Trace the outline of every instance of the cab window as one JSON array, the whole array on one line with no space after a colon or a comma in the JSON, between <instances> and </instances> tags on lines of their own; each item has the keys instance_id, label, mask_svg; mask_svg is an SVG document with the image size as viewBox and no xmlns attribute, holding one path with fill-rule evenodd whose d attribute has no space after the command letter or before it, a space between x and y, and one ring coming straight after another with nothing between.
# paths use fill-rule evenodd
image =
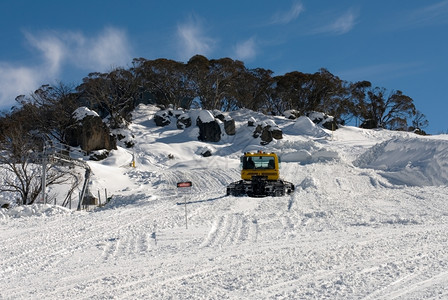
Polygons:
<instances>
[{"instance_id":1,"label":"cab window","mask_svg":"<svg viewBox=\"0 0 448 300\"><path fill-rule=\"evenodd\" d=\"M243 169L275 169L275 161L274 157L268 156L249 156L247 157L243 157L242 164L243 162Z\"/></svg>"}]
</instances>

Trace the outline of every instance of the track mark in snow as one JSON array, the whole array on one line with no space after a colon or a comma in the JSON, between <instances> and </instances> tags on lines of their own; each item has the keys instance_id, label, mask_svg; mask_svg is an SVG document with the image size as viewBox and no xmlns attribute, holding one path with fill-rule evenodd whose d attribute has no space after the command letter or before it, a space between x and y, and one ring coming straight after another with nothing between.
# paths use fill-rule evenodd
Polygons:
<instances>
[{"instance_id":1,"label":"track mark in snow","mask_svg":"<svg viewBox=\"0 0 448 300\"><path fill-rule=\"evenodd\" d=\"M220 247L228 245L234 245L246 241L256 241L258 234L258 225L256 220L250 220L247 216L240 214L227 214L229 215L220 216L213 224L205 240L201 243L200 247Z\"/></svg>"},{"instance_id":2,"label":"track mark in snow","mask_svg":"<svg viewBox=\"0 0 448 300\"><path fill-rule=\"evenodd\" d=\"M291 219L289 216L283 216L282 218L281 216L281 221L283 228L282 236L283 235L294 237L295 235L295 224Z\"/></svg>"},{"instance_id":3,"label":"track mark in snow","mask_svg":"<svg viewBox=\"0 0 448 300\"><path fill-rule=\"evenodd\" d=\"M294 194L293 194L291 195L290 195L288 203L288 211L290 211L294 203Z\"/></svg>"},{"instance_id":4,"label":"track mark in snow","mask_svg":"<svg viewBox=\"0 0 448 300\"><path fill-rule=\"evenodd\" d=\"M144 255L153 247L154 243L150 235L148 234L144 234L132 235L117 237L108 239L103 247L103 251L102 256L103 260L107 260L112 259L116 257L127 257L134 258L137 256Z\"/></svg>"}]
</instances>

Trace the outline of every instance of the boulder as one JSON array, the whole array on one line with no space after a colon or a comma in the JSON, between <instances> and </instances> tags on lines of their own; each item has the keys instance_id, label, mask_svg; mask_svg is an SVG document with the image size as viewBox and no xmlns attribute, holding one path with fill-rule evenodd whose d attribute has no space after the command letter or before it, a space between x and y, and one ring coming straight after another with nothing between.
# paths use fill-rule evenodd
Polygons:
<instances>
[{"instance_id":1,"label":"boulder","mask_svg":"<svg viewBox=\"0 0 448 300\"><path fill-rule=\"evenodd\" d=\"M266 145L270 143L273 139L282 139L282 133L281 129L276 126L273 122L271 124L263 123L257 125L253 134L253 137L256 138L260 137L262 145Z\"/></svg>"},{"instance_id":2,"label":"boulder","mask_svg":"<svg viewBox=\"0 0 448 300\"><path fill-rule=\"evenodd\" d=\"M282 133L282 131L277 127L275 128L273 128L270 130L272 134L272 137L277 140L281 139L283 138Z\"/></svg>"},{"instance_id":3,"label":"boulder","mask_svg":"<svg viewBox=\"0 0 448 300\"><path fill-rule=\"evenodd\" d=\"M196 122L198 127L199 127L199 133L198 140L205 142L219 142L221 138L221 129L219 123L215 120L207 122L203 122L200 117L198 117Z\"/></svg>"},{"instance_id":4,"label":"boulder","mask_svg":"<svg viewBox=\"0 0 448 300\"><path fill-rule=\"evenodd\" d=\"M322 112L310 111L312 112L308 112L305 114L313 123L318 124L325 120L328 117L323 113Z\"/></svg>"},{"instance_id":5,"label":"boulder","mask_svg":"<svg viewBox=\"0 0 448 300\"><path fill-rule=\"evenodd\" d=\"M255 127L256 121L252 116L248 121L248 127Z\"/></svg>"},{"instance_id":6,"label":"boulder","mask_svg":"<svg viewBox=\"0 0 448 300\"><path fill-rule=\"evenodd\" d=\"M272 132L268 129L270 129L270 126L265 126L267 127L262 128L262 131L260 136L261 142L259 142L263 145L266 145L270 143L273 139Z\"/></svg>"},{"instance_id":7,"label":"boulder","mask_svg":"<svg viewBox=\"0 0 448 300\"><path fill-rule=\"evenodd\" d=\"M427 134L424 130L420 128L410 127L408 131L410 131L416 134L426 136Z\"/></svg>"},{"instance_id":8,"label":"boulder","mask_svg":"<svg viewBox=\"0 0 448 300\"><path fill-rule=\"evenodd\" d=\"M184 129L190 127L192 124L191 118L187 113L183 113L185 114L180 115L177 120L176 125L178 129Z\"/></svg>"},{"instance_id":9,"label":"boulder","mask_svg":"<svg viewBox=\"0 0 448 300\"><path fill-rule=\"evenodd\" d=\"M204 147L202 150L201 148L200 155L204 157L208 157L212 156L213 151L212 150L212 149L208 147Z\"/></svg>"},{"instance_id":10,"label":"boulder","mask_svg":"<svg viewBox=\"0 0 448 300\"><path fill-rule=\"evenodd\" d=\"M90 160L97 161L103 160L109 156L109 151L103 151L99 150L101 151L93 151L90 155Z\"/></svg>"},{"instance_id":11,"label":"boulder","mask_svg":"<svg viewBox=\"0 0 448 300\"><path fill-rule=\"evenodd\" d=\"M334 118L334 117L328 115L324 113L318 112L310 112L305 115L309 118L309 119L313 121L313 123L317 124L329 130L333 131L339 128L338 124Z\"/></svg>"},{"instance_id":12,"label":"boulder","mask_svg":"<svg viewBox=\"0 0 448 300\"><path fill-rule=\"evenodd\" d=\"M223 122L224 122L225 118L225 117L221 111L217 110L213 110L213 116Z\"/></svg>"},{"instance_id":13,"label":"boulder","mask_svg":"<svg viewBox=\"0 0 448 300\"><path fill-rule=\"evenodd\" d=\"M165 110L161 110L163 111L158 111L154 116L154 120L157 126L166 126L170 124L171 122L169 115L169 113Z\"/></svg>"},{"instance_id":14,"label":"boulder","mask_svg":"<svg viewBox=\"0 0 448 300\"><path fill-rule=\"evenodd\" d=\"M82 150L89 152L104 149L108 150L117 149L116 141L115 137L111 135L109 129L99 116L87 115L82 120L74 119L74 124L66 128L65 132L68 144L74 147L80 146Z\"/></svg>"},{"instance_id":15,"label":"boulder","mask_svg":"<svg viewBox=\"0 0 448 300\"><path fill-rule=\"evenodd\" d=\"M283 112L283 115L287 118L293 120L299 118L301 114L300 113L299 111L295 110L287 110Z\"/></svg>"},{"instance_id":16,"label":"boulder","mask_svg":"<svg viewBox=\"0 0 448 300\"><path fill-rule=\"evenodd\" d=\"M329 130L334 131L339 128L339 127L336 121L331 117L331 119L329 118L325 120L321 123L321 126Z\"/></svg>"},{"instance_id":17,"label":"boulder","mask_svg":"<svg viewBox=\"0 0 448 300\"><path fill-rule=\"evenodd\" d=\"M225 116L221 111L217 110L213 110L212 115L213 113L214 118L220 120L224 125L224 130L227 135L235 135L236 131L236 127L235 122L230 116Z\"/></svg>"},{"instance_id":18,"label":"boulder","mask_svg":"<svg viewBox=\"0 0 448 300\"><path fill-rule=\"evenodd\" d=\"M82 150L89 152L104 149L108 150L117 149L117 142L115 138L111 135L109 129L106 124L102 121L100 117L96 116L87 116L79 122L78 122L66 128L65 132L68 144L74 147L80 146Z\"/></svg>"},{"instance_id":19,"label":"boulder","mask_svg":"<svg viewBox=\"0 0 448 300\"><path fill-rule=\"evenodd\" d=\"M360 128L369 129L379 128L378 127L378 122L377 124L376 120L372 119L368 119L361 123Z\"/></svg>"},{"instance_id":20,"label":"boulder","mask_svg":"<svg viewBox=\"0 0 448 300\"><path fill-rule=\"evenodd\" d=\"M227 135L235 135L236 133L236 129L235 120L229 117L225 118L223 122L224 122L224 126L225 132Z\"/></svg>"}]
</instances>

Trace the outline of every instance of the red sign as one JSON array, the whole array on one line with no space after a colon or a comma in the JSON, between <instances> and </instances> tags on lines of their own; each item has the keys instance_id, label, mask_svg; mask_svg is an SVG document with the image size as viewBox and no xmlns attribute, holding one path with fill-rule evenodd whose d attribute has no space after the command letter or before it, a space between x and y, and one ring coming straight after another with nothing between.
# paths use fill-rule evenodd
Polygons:
<instances>
[{"instance_id":1,"label":"red sign","mask_svg":"<svg viewBox=\"0 0 448 300\"><path fill-rule=\"evenodd\" d=\"M177 187L180 188L190 187L192 186L192 182L190 181L186 181L188 182L179 182L177 183Z\"/></svg>"}]
</instances>

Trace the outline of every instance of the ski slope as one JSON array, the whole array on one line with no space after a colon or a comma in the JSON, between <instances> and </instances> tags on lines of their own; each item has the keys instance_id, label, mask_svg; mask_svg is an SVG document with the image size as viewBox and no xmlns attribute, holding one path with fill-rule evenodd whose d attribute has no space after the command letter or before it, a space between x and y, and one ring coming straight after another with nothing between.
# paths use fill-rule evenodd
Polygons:
<instances>
[{"instance_id":1,"label":"ski slope","mask_svg":"<svg viewBox=\"0 0 448 300\"><path fill-rule=\"evenodd\" d=\"M89 189L94 193L107 189L113 198L105 207L79 212L53 205L37 205L0 210L0 299L441 299L448 298L448 153L448 136L421 137L410 133L344 127L332 133L302 119L293 121L280 117L269 117L246 110L230 113L237 123L237 135L222 137L222 142L207 144L197 141L198 128L156 127L152 119L156 108L142 105L134 113L134 121L130 128L136 144L134 150L120 148L103 162L89 162L94 175ZM281 176L297 187L291 196L258 198L224 196L226 184L239 179L239 157L242 152L254 150L276 151L282 158ZM283 130L284 138L263 147L251 135L253 129L246 125L250 116L259 121L273 121ZM177 189L176 182L192 181L192 189ZM199 154L206 146L214 155L205 158ZM133 155L137 166L130 167Z\"/></svg>"}]
</instances>

